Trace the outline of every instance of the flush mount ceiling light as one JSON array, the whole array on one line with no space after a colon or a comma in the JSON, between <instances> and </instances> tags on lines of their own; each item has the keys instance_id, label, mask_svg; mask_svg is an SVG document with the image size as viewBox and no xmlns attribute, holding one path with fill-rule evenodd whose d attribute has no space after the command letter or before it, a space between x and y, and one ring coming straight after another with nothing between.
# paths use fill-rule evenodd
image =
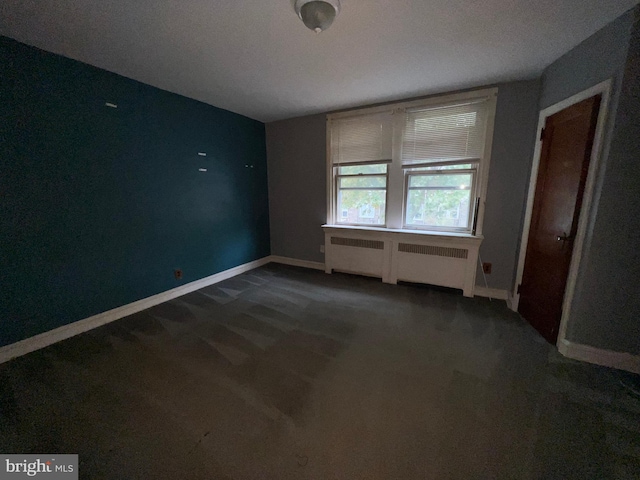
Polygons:
<instances>
[{"instance_id":1,"label":"flush mount ceiling light","mask_svg":"<svg viewBox=\"0 0 640 480\"><path fill-rule=\"evenodd\" d=\"M296 0L295 7L295 11L306 26L317 33L319 33L330 27L340 10L340 0Z\"/></svg>"}]
</instances>

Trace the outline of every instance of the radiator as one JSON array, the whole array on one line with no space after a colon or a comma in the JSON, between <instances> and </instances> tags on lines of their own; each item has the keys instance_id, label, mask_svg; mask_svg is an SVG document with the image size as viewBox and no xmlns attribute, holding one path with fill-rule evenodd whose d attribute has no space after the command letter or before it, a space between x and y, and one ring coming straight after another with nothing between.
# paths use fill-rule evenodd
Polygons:
<instances>
[{"instance_id":1,"label":"radiator","mask_svg":"<svg viewBox=\"0 0 640 480\"><path fill-rule=\"evenodd\" d=\"M325 268L328 273L335 271L378 277L385 283L395 283L402 281L430 284L461 289L465 296L473 296L473 287L475 283L476 264L478 260L478 252L482 237L467 235L448 235L392 230L349 228L345 227L325 226Z\"/></svg>"}]
</instances>

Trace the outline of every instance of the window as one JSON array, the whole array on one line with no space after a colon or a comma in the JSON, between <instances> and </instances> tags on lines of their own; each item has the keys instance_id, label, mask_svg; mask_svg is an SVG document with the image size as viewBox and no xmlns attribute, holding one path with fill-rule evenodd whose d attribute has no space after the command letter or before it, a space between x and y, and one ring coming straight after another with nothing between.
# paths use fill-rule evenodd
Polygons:
<instances>
[{"instance_id":1,"label":"window","mask_svg":"<svg viewBox=\"0 0 640 480\"><path fill-rule=\"evenodd\" d=\"M388 165L391 161L391 134L392 130L391 115L387 113L368 115L359 115L335 120L332 125L332 143L331 154L336 195L334 204L337 211L342 212L336 223L360 225L384 226L386 221L388 173Z\"/></svg>"},{"instance_id":2,"label":"window","mask_svg":"<svg viewBox=\"0 0 640 480\"><path fill-rule=\"evenodd\" d=\"M337 186L337 208L343 213L337 223L373 225L385 225L387 180L387 164L374 164L369 165L338 167L336 176Z\"/></svg>"},{"instance_id":3,"label":"window","mask_svg":"<svg viewBox=\"0 0 640 480\"><path fill-rule=\"evenodd\" d=\"M328 223L385 227L389 228L430 230L442 232L472 233L475 221L481 216L482 201L478 201L485 193L497 89L486 90L337 114L329 115L329 173L330 177L329 198L330 209Z\"/></svg>"},{"instance_id":4,"label":"window","mask_svg":"<svg viewBox=\"0 0 640 480\"><path fill-rule=\"evenodd\" d=\"M460 169L453 170L436 168L412 169L406 172L407 187L406 214L404 222L405 227L426 227L436 230L452 230L469 231L471 227L471 221L470 208L473 195L472 189L475 184L476 169L464 168L472 165L462 165Z\"/></svg>"}]
</instances>

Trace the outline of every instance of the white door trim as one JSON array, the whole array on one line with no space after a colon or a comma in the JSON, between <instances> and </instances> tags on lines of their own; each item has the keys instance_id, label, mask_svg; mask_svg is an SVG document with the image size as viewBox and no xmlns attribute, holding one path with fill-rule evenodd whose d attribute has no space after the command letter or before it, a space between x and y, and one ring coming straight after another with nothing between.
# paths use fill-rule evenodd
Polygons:
<instances>
[{"instance_id":1,"label":"white door trim","mask_svg":"<svg viewBox=\"0 0 640 480\"><path fill-rule=\"evenodd\" d=\"M558 346L564 341L579 268L582 257L584 243L592 212L596 180L600 174L600 167L612 87L612 78L594 86L542 110L539 115L536 142L532 164L523 230L521 240L516 280L514 285L511 304L512 310L517 311L520 296L517 292L517 288L522 280L527 247L541 151L542 142L540 138L547 117L595 95L602 94L594 140L578 225L563 303L561 320L557 342Z\"/></svg>"}]
</instances>

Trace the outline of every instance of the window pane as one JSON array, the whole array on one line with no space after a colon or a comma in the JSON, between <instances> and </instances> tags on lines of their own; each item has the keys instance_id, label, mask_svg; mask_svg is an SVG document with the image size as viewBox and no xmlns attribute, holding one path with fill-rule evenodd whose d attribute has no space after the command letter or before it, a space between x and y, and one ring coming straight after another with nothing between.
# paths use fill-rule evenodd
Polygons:
<instances>
[{"instance_id":1,"label":"window pane","mask_svg":"<svg viewBox=\"0 0 640 480\"><path fill-rule=\"evenodd\" d=\"M410 172L422 172L446 170L472 169L477 168L477 164L454 164L452 165L444 165L428 167L412 168L411 167Z\"/></svg>"},{"instance_id":2,"label":"window pane","mask_svg":"<svg viewBox=\"0 0 640 480\"><path fill-rule=\"evenodd\" d=\"M342 190L338 192L338 200L337 211L339 212L338 219L338 223L381 225L385 224L386 190Z\"/></svg>"},{"instance_id":3,"label":"window pane","mask_svg":"<svg viewBox=\"0 0 640 480\"><path fill-rule=\"evenodd\" d=\"M377 164L373 165L347 166L338 168L340 175L347 175L368 174L377 173L386 174L387 170L387 164Z\"/></svg>"},{"instance_id":4,"label":"window pane","mask_svg":"<svg viewBox=\"0 0 640 480\"><path fill-rule=\"evenodd\" d=\"M466 189L434 190L425 189L423 190L410 190L408 194L405 224L411 226L439 227L450 228L460 228L465 229L469 227L470 207L471 203L470 190Z\"/></svg>"},{"instance_id":5,"label":"window pane","mask_svg":"<svg viewBox=\"0 0 640 480\"><path fill-rule=\"evenodd\" d=\"M454 174L450 175L446 174L428 175L411 175L409 179L409 188L420 187L447 187L456 188L462 190L470 190L473 174L468 173L466 174Z\"/></svg>"},{"instance_id":6,"label":"window pane","mask_svg":"<svg viewBox=\"0 0 640 480\"><path fill-rule=\"evenodd\" d=\"M386 176L381 176L371 177L365 176L363 177L343 177L339 179L339 188L360 188L364 187L375 188L386 188Z\"/></svg>"}]
</instances>

